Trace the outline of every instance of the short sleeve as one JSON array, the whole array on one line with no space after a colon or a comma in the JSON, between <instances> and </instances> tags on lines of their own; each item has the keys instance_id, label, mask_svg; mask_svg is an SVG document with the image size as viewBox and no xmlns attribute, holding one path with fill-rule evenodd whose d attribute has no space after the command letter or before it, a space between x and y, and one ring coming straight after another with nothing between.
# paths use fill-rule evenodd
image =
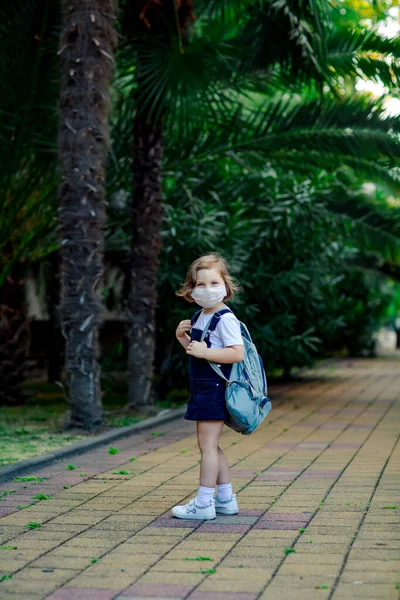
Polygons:
<instances>
[{"instance_id":1,"label":"short sleeve","mask_svg":"<svg viewBox=\"0 0 400 600\"><path fill-rule=\"evenodd\" d=\"M241 333L240 323L233 313L227 313L221 317L217 326L218 333L220 336L223 343L224 347L227 347L235 345L244 345Z\"/></svg>"}]
</instances>

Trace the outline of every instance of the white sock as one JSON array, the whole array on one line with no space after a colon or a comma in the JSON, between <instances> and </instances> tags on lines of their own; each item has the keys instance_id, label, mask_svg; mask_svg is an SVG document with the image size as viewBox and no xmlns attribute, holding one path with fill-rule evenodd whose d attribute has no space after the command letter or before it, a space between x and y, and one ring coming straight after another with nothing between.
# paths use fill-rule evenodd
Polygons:
<instances>
[{"instance_id":1,"label":"white sock","mask_svg":"<svg viewBox=\"0 0 400 600\"><path fill-rule=\"evenodd\" d=\"M217 493L219 500L223 501L227 501L231 499L232 493L232 485L233 484L230 483L226 484L221 484L217 486Z\"/></svg>"},{"instance_id":2,"label":"white sock","mask_svg":"<svg viewBox=\"0 0 400 600\"><path fill-rule=\"evenodd\" d=\"M214 488L207 487L203 486L200 485L197 496L196 495L195 501L197 505L197 506L202 507L208 506L213 498L214 494Z\"/></svg>"}]
</instances>

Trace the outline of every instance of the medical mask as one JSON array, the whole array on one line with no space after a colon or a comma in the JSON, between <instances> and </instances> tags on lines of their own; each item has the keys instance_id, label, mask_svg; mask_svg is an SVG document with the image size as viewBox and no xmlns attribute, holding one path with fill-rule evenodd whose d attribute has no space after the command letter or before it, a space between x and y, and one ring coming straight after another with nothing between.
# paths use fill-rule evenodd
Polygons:
<instances>
[{"instance_id":1,"label":"medical mask","mask_svg":"<svg viewBox=\"0 0 400 600\"><path fill-rule=\"evenodd\" d=\"M221 302L227 295L227 291L225 285L220 285L215 287L207 288L195 288L191 294L193 298L197 304L204 308L211 308L215 306Z\"/></svg>"}]
</instances>

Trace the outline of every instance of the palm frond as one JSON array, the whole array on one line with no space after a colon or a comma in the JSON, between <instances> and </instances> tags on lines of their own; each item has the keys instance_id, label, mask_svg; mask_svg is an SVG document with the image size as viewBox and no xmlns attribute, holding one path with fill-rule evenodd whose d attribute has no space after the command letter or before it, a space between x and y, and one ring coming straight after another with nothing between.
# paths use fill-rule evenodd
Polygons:
<instances>
[{"instance_id":1,"label":"palm frond","mask_svg":"<svg viewBox=\"0 0 400 600\"><path fill-rule=\"evenodd\" d=\"M233 154L262 168L268 161L275 165L291 163L301 171L314 168L336 169L339 164L384 178L389 184L398 186L398 172L392 168L400 163L400 145L397 133L399 126L397 119L383 118L382 114L363 102L352 101L339 105L333 101L303 103L301 99L288 95L277 96L257 105L251 110L241 108L230 114L225 114L222 121L215 121L212 131L199 130L196 137L180 141L179 146L171 148L173 155L176 148L175 160L190 161L195 155L198 162L210 163L218 157Z\"/></svg>"},{"instance_id":2,"label":"palm frond","mask_svg":"<svg viewBox=\"0 0 400 600\"><path fill-rule=\"evenodd\" d=\"M392 38L382 37L373 30L355 28L350 31L338 27L333 29L327 40L327 64L331 77L346 76L354 77L359 76L365 79L379 80L391 89L399 86L399 66L398 61L400 57L400 36Z\"/></svg>"}]
</instances>

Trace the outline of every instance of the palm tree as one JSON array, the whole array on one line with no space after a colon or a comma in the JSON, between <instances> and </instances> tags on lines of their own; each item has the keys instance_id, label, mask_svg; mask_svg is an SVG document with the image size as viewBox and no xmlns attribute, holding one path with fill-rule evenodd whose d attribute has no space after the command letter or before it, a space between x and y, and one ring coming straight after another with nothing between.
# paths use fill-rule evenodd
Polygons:
<instances>
[{"instance_id":1,"label":"palm tree","mask_svg":"<svg viewBox=\"0 0 400 600\"><path fill-rule=\"evenodd\" d=\"M59 53L61 57L62 73L58 146L61 177L59 192L60 197L59 230L62 264L62 324L66 342L66 368L69 376L71 417L70 424L89 430L97 429L102 424L102 409L100 387L100 372L98 362L98 332L102 319L102 305L99 295L103 274L103 236L102 229L105 219L104 173L108 141L109 89L114 63L114 56L117 40L114 24L116 7L113 0L62 0L62 27Z\"/></svg>"},{"instance_id":2,"label":"palm tree","mask_svg":"<svg viewBox=\"0 0 400 600\"><path fill-rule=\"evenodd\" d=\"M142 408L148 404L152 377L155 346L154 325L158 259L162 217L162 162L164 149L163 130L163 102L151 101L143 93L147 81L154 76L147 60L155 45L167 51L178 40L182 52L188 24L193 18L191 0L152 2L140 0L135 2L126 2L124 18L124 29L129 41L133 46L136 58L135 82L137 87L135 113L132 130L133 137L132 174L133 191L132 202L132 242L131 249L129 311L130 315L128 373L129 382L128 407Z\"/></svg>"}]
</instances>

